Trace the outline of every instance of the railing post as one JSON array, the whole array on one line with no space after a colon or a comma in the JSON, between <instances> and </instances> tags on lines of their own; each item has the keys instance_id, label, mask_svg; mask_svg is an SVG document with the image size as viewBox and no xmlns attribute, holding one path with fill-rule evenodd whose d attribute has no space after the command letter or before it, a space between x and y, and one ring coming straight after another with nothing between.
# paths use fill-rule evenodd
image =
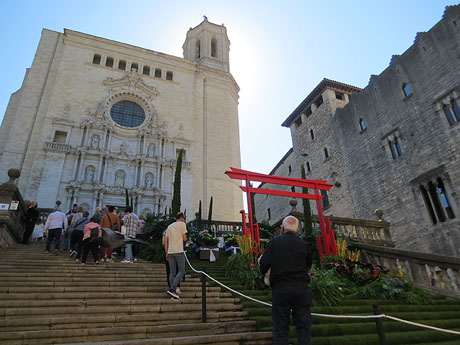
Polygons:
<instances>
[{"instance_id":1,"label":"railing post","mask_svg":"<svg viewBox=\"0 0 460 345\"><path fill-rule=\"evenodd\" d=\"M206 277L204 273L201 274L202 290L202 323L206 323L207 322L206 309ZM204 268L203 266L202 271L205 272L205 267Z\"/></svg>"},{"instance_id":2,"label":"railing post","mask_svg":"<svg viewBox=\"0 0 460 345\"><path fill-rule=\"evenodd\" d=\"M387 345L387 344L384 332L382 319L380 318L375 318L377 331L379 339L379 344L382 345ZM374 315L379 315L381 314L378 304L374 303L373 305L373 309Z\"/></svg>"}]
</instances>

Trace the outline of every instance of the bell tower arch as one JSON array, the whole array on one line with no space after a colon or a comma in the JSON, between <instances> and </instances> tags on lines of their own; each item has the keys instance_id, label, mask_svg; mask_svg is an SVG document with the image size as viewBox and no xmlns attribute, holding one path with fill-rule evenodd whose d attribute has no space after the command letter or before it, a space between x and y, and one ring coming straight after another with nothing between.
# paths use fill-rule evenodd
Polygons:
<instances>
[{"instance_id":1,"label":"bell tower arch","mask_svg":"<svg viewBox=\"0 0 460 345\"><path fill-rule=\"evenodd\" d=\"M206 17L199 25L194 28L192 28L187 32L186 39L183 45L183 54L185 59L199 62L199 64L207 67L224 71L229 73L229 50L230 42L227 35L227 31L224 25L219 25L209 22Z\"/></svg>"}]
</instances>

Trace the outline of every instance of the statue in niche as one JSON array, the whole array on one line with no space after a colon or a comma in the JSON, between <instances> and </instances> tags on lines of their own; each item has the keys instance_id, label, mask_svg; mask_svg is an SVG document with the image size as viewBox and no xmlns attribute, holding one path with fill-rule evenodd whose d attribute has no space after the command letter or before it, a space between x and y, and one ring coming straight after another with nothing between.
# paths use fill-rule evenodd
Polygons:
<instances>
[{"instance_id":1,"label":"statue in niche","mask_svg":"<svg viewBox=\"0 0 460 345\"><path fill-rule=\"evenodd\" d=\"M145 187L148 189L153 189L154 185L153 186L154 179L153 174L149 173L147 173L145 177Z\"/></svg>"},{"instance_id":2,"label":"statue in niche","mask_svg":"<svg viewBox=\"0 0 460 345\"><path fill-rule=\"evenodd\" d=\"M88 182L92 182L94 179L95 172L95 168L92 166L88 166L86 167L85 176L85 181Z\"/></svg>"},{"instance_id":3,"label":"statue in niche","mask_svg":"<svg viewBox=\"0 0 460 345\"><path fill-rule=\"evenodd\" d=\"M128 146L126 142L127 141L123 141L120 145L119 150L120 148L120 153L126 155L128 154Z\"/></svg>"},{"instance_id":4,"label":"statue in niche","mask_svg":"<svg viewBox=\"0 0 460 345\"><path fill-rule=\"evenodd\" d=\"M92 136L91 141L91 148L94 149L98 149L99 147L100 138L99 135L96 134Z\"/></svg>"},{"instance_id":5,"label":"statue in niche","mask_svg":"<svg viewBox=\"0 0 460 345\"><path fill-rule=\"evenodd\" d=\"M147 156L149 157L153 157L155 154L156 147L154 143L150 143L148 146L147 152Z\"/></svg>"},{"instance_id":6,"label":"statue in niche","mask_svg":"<svg viewBox=\"0 0 460 345\"><path fill-rule=\"evenodd\" d=\"M114 185L120 187L124 187L125 181L125 172L122 170L117 170L115 174L115 180Z\"/></svg>"}]
</instances>

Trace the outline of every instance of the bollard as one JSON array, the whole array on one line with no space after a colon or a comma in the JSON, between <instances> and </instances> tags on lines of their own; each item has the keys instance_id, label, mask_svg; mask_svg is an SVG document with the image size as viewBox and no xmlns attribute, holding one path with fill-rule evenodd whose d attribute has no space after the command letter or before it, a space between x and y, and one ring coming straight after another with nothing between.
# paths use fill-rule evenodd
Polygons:
<instances>
[{"instance_id":1,"label":"bollard","mask_svg":"<svg viewBox=\"0 0 460 345\"><path fill-rule=\"evenodd\" d=\"M376 321L376 325L377 331L379 338L379 344L382 345L387 345L387 344L384 332L382 319L380 318L376 318L375 321ZM381 314L378 304L374 303L373 305L373 309L374 315L379 315Z\"/></svg>"},{"instance_id":2,"label":"bollard","mask_svg":"<svg viewBox=\"0 0 460 345\"><path fill-rule=\"evenodd\" d=\"M202 273L201 275L202 289L202 323L206 323L207 322L206 311L206 278L205 274ZM202 271L205 272L205 267L204 268L203 266Z\"/></svg>"}]
</instances>

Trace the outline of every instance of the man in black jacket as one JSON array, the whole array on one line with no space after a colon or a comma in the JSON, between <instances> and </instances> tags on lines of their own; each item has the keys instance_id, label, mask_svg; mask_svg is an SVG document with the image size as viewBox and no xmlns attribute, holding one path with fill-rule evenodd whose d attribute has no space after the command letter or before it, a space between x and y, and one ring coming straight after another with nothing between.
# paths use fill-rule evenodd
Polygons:
<instances>
[{"instance_id":1,"label":"man in black jacket","mask_svg":"<svg viewBox=\"0 0 460 345\"><path fill-rule=\"evenodd\" d=\"M28 245L29 243L29 239L34 229L35 225L36 222L39 217L39 212L37 208L37 202L33 201L28 208L27 211L25 219L25 230L23 234L22 244Z\"/></svg>"},{"instance_id":2,"label":"man in black jacket","mask_svg":"<svg viewBox=\"0 0 460 345\"><path fill-rule=\"evenodd\" d=\"M310 309L312 302L311 292L308 286L309 280L308 272L311 266L311 254L305 241L296 236L299 231L299 221L294 216L288 216L283 221L281 228L283 234L271 240L268 244L260 261L261 272L264 274L271 268L270 279L270 284L272 288L272 318L274 326L273 339L274 337L274 345L288 345L288 339L290 312L292 310L299 345L311 345L310 331L311 327L311 316Z\"/></svg>"}]
</instances>

